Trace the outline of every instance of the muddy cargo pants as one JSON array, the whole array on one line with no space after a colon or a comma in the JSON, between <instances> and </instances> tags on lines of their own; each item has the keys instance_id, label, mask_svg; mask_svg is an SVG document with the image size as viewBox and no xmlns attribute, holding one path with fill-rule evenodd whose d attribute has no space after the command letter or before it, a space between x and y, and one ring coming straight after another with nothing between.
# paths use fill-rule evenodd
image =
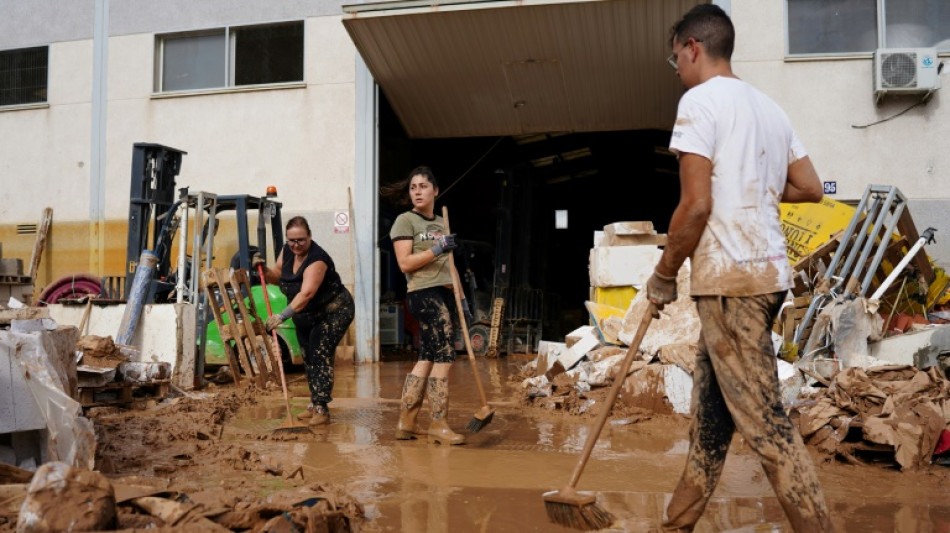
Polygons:
<instances>
[{"instance_id":1,"label":"muddy cargo pants","mask_svg":"<svg viewBox=\"0 0 950 533\"><path fill-rule=\"evenodd\" d=\"M791 424L783 408L770 334L770 328L784 298L784 292L750 297L701 296L696 299L702 329L695 369L691 409L693 418L690 430L690 446L684 471L668 505L663 531L691 531L702 514L718 482L733 434L737 430L757 455L778 499L795 531L814 533L834 530L813 464L798 432Z\"/></svg>"},{"instance_id":2,"label":"muddy cargo pants","mask_svg":"<svg viewBox=\"0 0 950 533\"><path fill-rule=\"evenodd\" d=\"M355 304L349 292L345 289L322 310L314 313L297 313L293 319L304 362L308 385L311 395L311 401L314 406L325 406L331 401L334 382L334 359L336 347L342 339L354 318L355 312Z\"/></svg>"}]
</instances>

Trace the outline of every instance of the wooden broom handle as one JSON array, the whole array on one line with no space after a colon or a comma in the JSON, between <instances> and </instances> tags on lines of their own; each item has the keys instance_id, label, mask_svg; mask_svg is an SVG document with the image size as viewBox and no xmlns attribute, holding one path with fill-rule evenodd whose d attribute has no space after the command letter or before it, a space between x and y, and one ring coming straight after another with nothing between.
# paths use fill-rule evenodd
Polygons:
<instances>
[{"instance_id":1,"label":"wooden broom handle","mask_svg":"<svg viewBox=\"0 0 950 533\"><path fill-rule=\"evenodd\" d=\"M630 367L654 315L657 311L655 305L651 302L648 306L641 321L636 334L627 351L619 372L615 377L605 403L586 440L584 449L574 470L568 486L572 489L576 487L582 472L591 455L593 449L610 413L625 379Z\"/></svg>"},{"instance_id":2,"label":"wooden broom handle","mask_svg":"<svg viewBox=\"0 0 950 533\"><path fill-rule=\"evenodd\" d=\"M455 266L454 257L454 253L450 250L448 254L453 287L453 292L457 308L464 341L470 363L471 363L477 389L483 406L488 406L486 395L481 382L472 348L467 325L461 299L460 280ZM450 234L450 228L447 207L443 205L442 212L446 234Z\"/></svg>"}]
</instances>

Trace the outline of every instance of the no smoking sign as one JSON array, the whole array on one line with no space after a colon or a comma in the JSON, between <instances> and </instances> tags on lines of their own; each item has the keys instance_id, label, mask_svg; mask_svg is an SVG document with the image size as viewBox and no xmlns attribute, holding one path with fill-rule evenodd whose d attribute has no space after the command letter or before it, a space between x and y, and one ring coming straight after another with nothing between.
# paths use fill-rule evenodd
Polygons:
<instances>
[{"instance_id":1,"label":"no smoking sign","mask_svg":"<svg viewBox=\"0 0 950 533\"><path fill-rule=\"evenodd\" d=\"M349 231L350 221L348 212L340 211L334 213L334 233L348 233Z\"/></svg>"}]
</instances>

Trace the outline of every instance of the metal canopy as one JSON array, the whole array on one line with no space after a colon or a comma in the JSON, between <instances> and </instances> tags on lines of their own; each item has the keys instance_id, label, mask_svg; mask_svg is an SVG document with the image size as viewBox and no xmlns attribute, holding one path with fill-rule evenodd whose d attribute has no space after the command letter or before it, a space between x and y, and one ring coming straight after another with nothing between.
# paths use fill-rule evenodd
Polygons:
<instances>
[{"instance_id":1,"label":"metal canopy","mask_svg":"<svg viewBox=\"0 0 950 533\"><path fill-rule=\"evenodd\" d=\"M450 4L411 0L344 6L343 25L411 138L433 138L511 135L561 131L568 132L671 128L682 86L665 60L669 53L669 29L681 15L703 0L601 0L574 2L542 1L488 1L456 0Z\"/></svg>"}]
</instances>

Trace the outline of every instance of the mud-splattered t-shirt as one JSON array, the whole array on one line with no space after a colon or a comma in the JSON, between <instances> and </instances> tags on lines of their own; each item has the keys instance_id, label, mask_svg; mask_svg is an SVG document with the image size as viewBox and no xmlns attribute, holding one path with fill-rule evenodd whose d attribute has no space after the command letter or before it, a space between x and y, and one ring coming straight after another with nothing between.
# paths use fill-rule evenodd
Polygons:
<instances>
[{"instance_id":1,"label":"mud-splattered t-shirt","mask_svg":"<svg viewBox=\"0 0 950 533\"><path fill-rule=\"evenodd\" d=\"M712 209L707 225L691 258L691 295L751 296L788 290L792 285L792 272L786 253L786 243L781 226L779 204L786 184L788 165L807 155L787 116L773 100L747 83L734 78L715 77L691 89L681 98L669 148L677 154L694 153L712 161Z\"/></svg>"},{"instance_id":2,"label":"mud-splattered t-shirt","mask_svg":"<svg viewBox=\"0 0 950 533\"><path fill-rule=\"evenodd\" d=\"M408 239L412 239L412 254L418 253L429 250L444 233L444 219L437 215L429 219L414 211L408 211L397 217L390 231L390 236L393 242ZM437 286L451 285L452 281L449 263L447 254L442 254L432 262L413 272L407 273L407 291L411 292Z\"/></svg>"}]
</instances>

